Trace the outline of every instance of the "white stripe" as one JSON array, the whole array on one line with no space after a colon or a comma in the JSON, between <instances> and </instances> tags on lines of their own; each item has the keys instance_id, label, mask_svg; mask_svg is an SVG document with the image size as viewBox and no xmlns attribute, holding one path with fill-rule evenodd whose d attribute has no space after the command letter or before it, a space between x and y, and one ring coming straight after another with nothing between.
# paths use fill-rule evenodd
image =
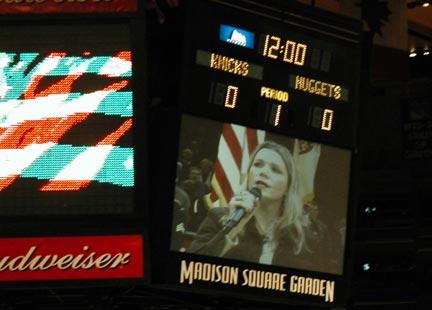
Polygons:
<instances>
[{"instance_id":1,"label":"white stripe","mask_svg":"<svg viewBox=\"0 0 432 310\"><path fill-rule=\"evenodd\" d=\"M246 134L246 128L244 128L243 134L242 145L242 152L241 165L241 169L242 181L247 172L247 168L249 163L250 157L249 153L253 150L249 150L248 138Z\"/></svg>"},{"instance_id":2,"label":"white stripe","mask_svg":"<svg viewBox=\"0 0 432 310\"><path fill-rule=\"evenodd\" d=\"M78 113L90 113L94 112L105 97L114 91L98 91L96 92L82 95L74 100L66 101L69 95L70 94L54 94L44 97L38 97L34 99L23 100L18 102L15 100L1 103L0 118L0 127L9 127L23 122L27 120L43 120L55 117L63 118Z\"/></svg>"},{"instance_id":3,"label":"white stripe","mask_svg":"<svg viewBox=\"0 0 432 310\"><path fill-rule=\"evenodd\" d=\"M39 63L36 69L33 73L33 76L44 76L51 71L58 67L58 66L63 58L63 56L51 56L46 58L41 62Z\"/></svg>"},{"instance_id":4,"label":"white stripe","mask_svg":"<svg viewBox=\"0 0 432 310\"><path fill-rule=\"evenodd\" d=\"M132 65L131 61L127 61L121 58L115 57L113 57L109 59L99 71L99 74L111 76L119 76L128 72L132 70Z\"/></svg>"},{"instance_id":5,"label":"white stripe","mask_svg":"<svg viewBox=\"0 0 432 310\"><path fill-rule=\"evenodd\" d=\"M258 143L258 144L262 144L265 140L265 136L266 132L263 130L256 130L258 141L257 139Z\"/></svg>"},{"instance_id":6,"label":"white stripe","mask_svg":"<svg viewBox=\"0 0 432 310\"><path fill-rule=\"evenodd\" d=\"M0 149L0 178L5 178L21 174L23 170L30 166L36 159L47 151L56 144L51 142L50 143L40 144L35 144L29 145L24 148L20 149Z\"/></svg>"},{"instance_id":7,"label":"white stripe","mask_svg":"<svg viewBox=\"0 0 432 310\"><path fill-rule=\"evenodd\" d=\"M242 141L244 140L245 131L245 127L243 126L238 125L234 124L232 124L230 125L233 130L239 144L242 145Z\"/></svg>"},{"instance_id":8,"label":"white stripe","mask_svg":"<svg viewBox=\"0 0 432 310\"><path fill-rule=\"evenodd\" d=\"M94 180L94 178L103 166L106 159L114 146L110 145L99 145L101 146L90 147L80 154L61 171L59 173L54 179L55 181L68 180Z\"/></svg>"}]
</instances>

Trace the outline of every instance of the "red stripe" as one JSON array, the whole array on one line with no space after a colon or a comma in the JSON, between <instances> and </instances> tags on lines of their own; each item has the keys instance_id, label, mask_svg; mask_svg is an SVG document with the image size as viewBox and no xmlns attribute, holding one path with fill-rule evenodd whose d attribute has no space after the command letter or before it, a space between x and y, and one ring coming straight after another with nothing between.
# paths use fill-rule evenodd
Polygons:
<instances>
[{"instance_id":1,"label":"red stripe","mask_svg":"<svg viewBox=\"0 0 432 310\"><path fill-rule=\"evenodd\" d=\"M127 86L128 82L129 81L124 80L123 81L117 82L110 85L104 88L103 91L118 91Z\"/></svg>"},{"instance_id":2,"label":"red stripe","mask_svg":"<svg viewBox=\"0 0 432 310\"><path fill-rule=\"evenodd\" d=\"M218 199L217 195L213 189L210 194L210 199L213 203L214 202Z\"/></svg>"},{"instance_id":3,"label":"red stripe","mask_svg":"<svg viewBox=\"0 0 432 310\"><path fill-rule=\"evenodd\" d=\"M48 57L66 57L67 55L67 53L65 52L53 52L49 54Z\"/></svg>"},{"instance_id":4,"label":"red stripe","mask_svg":"<svg viewBox=\"0 0 432 310\"><path fill-rule=\"evenodd\" d=\"M241 165L242 149L240 144L235 134L231 125L227 124L226 124L223 129L223 136L231 152L232 156L236 163L237 167L240 171Z\"/></svg>"},{"instance_id":5,"label":"red stripe","mask_svg":"<svg viewBox=\"0 0 432 310\"><path fill-rule=\"evenodd\" d=\"M23 148L34 143L41 144L51 142L56 143L75 125L83 121L89 117L91 113L77 113L68 117L60 118L51 118L43 120L28 120L16 126L12 126L2 133L0 143L0 149L12 149Z\"/></svg>"},{"instance_id":6,"label":"red stripe","mask_svg":"<svg viewBox=\"0 0 432 310\"><path fill-rule=\"evenodd\" d=\"M254 150L258 144L258 139L256 130L254 129L247 128L246 131L246 135L247 139L248 147L249 154L251 154Z\"/></svg>"},{"instance_id":7,"label":"red stripe","mask_svg":"<svg viewBox=\"0 0 432 310\"><path fill-rule=\"evenodd\" d=\"M107 136L99 142L98 141L97 145L114 145L132 126L132 119L127 119L117 130Z\"/></svg>"},{"instance_id":8,"label":"red stripe","mask_svg":"<svg viewBox=\"0 0 432 310\"><path fill-rule=\"evenodd\" d=\"M120 58L126 61L131 61L131 51L122 51L120 52L116 55L115 56L116 58Z\"/></svg>"},{"instance_id":9,"label":"red stripe","mask_svg":"<svg viewBox=\"0 0 432 310\"><path fill-rule=\"evenodd\" d=\"M15 181L18 177L18 175L13 175L15 176L11 176L4 179L5 178L0 178L0 191L1 191L7 187Z\"/></svg>"},{"instance_id":10,"label":"red stripe","mask_svg":"<svg viewBox=\"0 0 432 310\"><path fill-rule=\"evenodd\" d=\"M220 186L226 199L228 199L233 195L233 191L227 177L225 172L221 165L219 160L217 160L215 164L214 172L215 174L216 179L217 179Z\"/></svg>"},{"instance_id":11,"label":"red stripe","mask_svg":"<svg viewBox=\"0 0 432 310\"><path fill-rule=\"evenodd\" d=\"M48 183L44 185L39 189L42 191L77 191L88 186L91 182L91 180L53 180Z\"/></svg>"},{"instance_id":12,"label":"red stripe","mask_svg":"<svg viewBox=\"0 0 432 310\"><path fill-rule=\"evenodd\" d=\"M83 73L79 74L71 74L54 84L50 86L36 95L38 97L42 96L44 97L53 94L67 94L71 93L72 85L81 75L82 77ZM26 98L24 99L28 99L30 98Z\"/></svg>"}]
</instances>

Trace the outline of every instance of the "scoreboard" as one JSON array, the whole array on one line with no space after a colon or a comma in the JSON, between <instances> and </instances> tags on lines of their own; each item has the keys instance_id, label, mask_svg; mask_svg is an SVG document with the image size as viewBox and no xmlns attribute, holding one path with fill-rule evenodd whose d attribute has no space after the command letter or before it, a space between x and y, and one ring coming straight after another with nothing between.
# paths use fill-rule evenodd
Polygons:
<instances>
[{"instance_id":1,"label":"scoreboard","mask_svg":"<svg viewBox=\"0 0 432 310\"><path fill-rule=\"evenodd\" d=\"M344 304L348 294L349 260L347 254L350 226L349 215L353 202L352 187L355 159L360 53L360 25L353 20L296 3L288 4L282 1L243 1L206 0L185 2L184 18L176 29L184 29L180 57L174 43L166 50L161 63L180 58L180 74L178 79L174 68L167 84L180 86L174 118L179 128L157 138L157 153L153 158L164 162L157 169L151 206L155 221L153 232L158 238L158 244L152 249L154 282L184 290L218 293L224 295L291 303L307 303L331 306ZM255 149L274 142L290 150L295 166L288 168L299 180L297 185L292 175L287 178L297 186L283 197L284 214L291 214L288 198L294 191L303 204L299 217L305 218L302 224L287 219L287 230L293 225L307 226L313 236L310 244L317 247L302 254L291 252L281 245L285 240L279 240L269 259L256 254L268 251L266 235L255 243L248 240L248 246L240 250L246 229L240 233L236 251L219 250L209 244L220 245L223 223L214 217L242 190L256 155ZM173 126L167 113L158 126ZM167 223L165 206L171 202L171 222ZM258 183L265 197L268 184ZM172 184L172 196L166 194L166 184ZM196 246L202 239L210 242L206 245ZM285 258L276 256L286 250ZM290 234L287 239L296 239Z\"/></svg>"},{"instance_id":2,"label":"scoreboard","mask_svg":"<svg viewBox=\"0 0 432 310\"><path fill-rule=\"evenodd\" d=\"M221 1L195 3L190 12L187 34L187 45L181 101L185 112L199 114L271 130L312 140L320 141L347 148L354 146L359 50L359 32L350 25L339 25L311 15L307 17L288 9L277 9L269 3L253 3L245 5Z\"/></svg>"}]
</instances>

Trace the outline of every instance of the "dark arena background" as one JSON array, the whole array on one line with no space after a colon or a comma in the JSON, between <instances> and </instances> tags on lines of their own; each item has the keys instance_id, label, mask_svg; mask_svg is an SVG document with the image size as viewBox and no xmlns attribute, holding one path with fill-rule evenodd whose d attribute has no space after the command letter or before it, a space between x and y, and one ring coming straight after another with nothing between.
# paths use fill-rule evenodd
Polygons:
<instances>
[{"instance_id":1,"label":"dark arena background","mask_svg":"<svg viewBox=\"0 0 432 310\"><path fill-rule=\"evenodd\" d=\"M431 169L432 87L431 73L432 11L428 1L340 0L142 0L0 0L0 310L103 309L280 309L385 310L428 309L432 301L426 288L430 280L431 214L430 209ZM263 176L266 172L279 177L285 173L287 185L277 217L267 231L260 226L257 209L267 203L273 184ZM266 150L253 153L258 146L276 144L289 153L282 171L276 163L254 180L254 173L273 158ZM245 194L253 198L251 216L243 214ZM230 203L237 208L226 217L221 215ZM294 247L305 240L305 248Z\"/></svg>"}]
</instances>

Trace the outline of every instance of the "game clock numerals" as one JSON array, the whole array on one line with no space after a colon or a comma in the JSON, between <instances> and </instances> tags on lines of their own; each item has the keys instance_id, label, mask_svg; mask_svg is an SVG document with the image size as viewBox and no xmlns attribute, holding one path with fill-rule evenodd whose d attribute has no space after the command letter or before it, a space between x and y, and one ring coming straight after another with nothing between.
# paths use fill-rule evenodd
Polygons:
<instances>
[{"instance_id":1,"label":"game clock numerals","mask_svg":"<svg viewBox=\"0 0 432 310\"><path fill-rule=\"evenodd\" d=\"M267 34L261 36L261 40L264 40L263 48L259 51L261 55L274 59L280 59L285 62L293 64L299 66L303 66L305 62L307 48L306 44L299 43L289 40L283 41L280 37L273 35Z\"/></svg>"},{"instance_id":2,"label":"game clock numerals","mask_svg":"<svg viewBox=\"0 0 432 310\"><path fill-rule=\"evenodd\" d=\"M304 43L282 38L272 34L261 34L260 37L258 52L261 55L271 59L278 60L301 67L305 66L318 71L329 72L331 66L332 54L330 51L320 48L310 46Z\"/></svg>"}]
</instances>

